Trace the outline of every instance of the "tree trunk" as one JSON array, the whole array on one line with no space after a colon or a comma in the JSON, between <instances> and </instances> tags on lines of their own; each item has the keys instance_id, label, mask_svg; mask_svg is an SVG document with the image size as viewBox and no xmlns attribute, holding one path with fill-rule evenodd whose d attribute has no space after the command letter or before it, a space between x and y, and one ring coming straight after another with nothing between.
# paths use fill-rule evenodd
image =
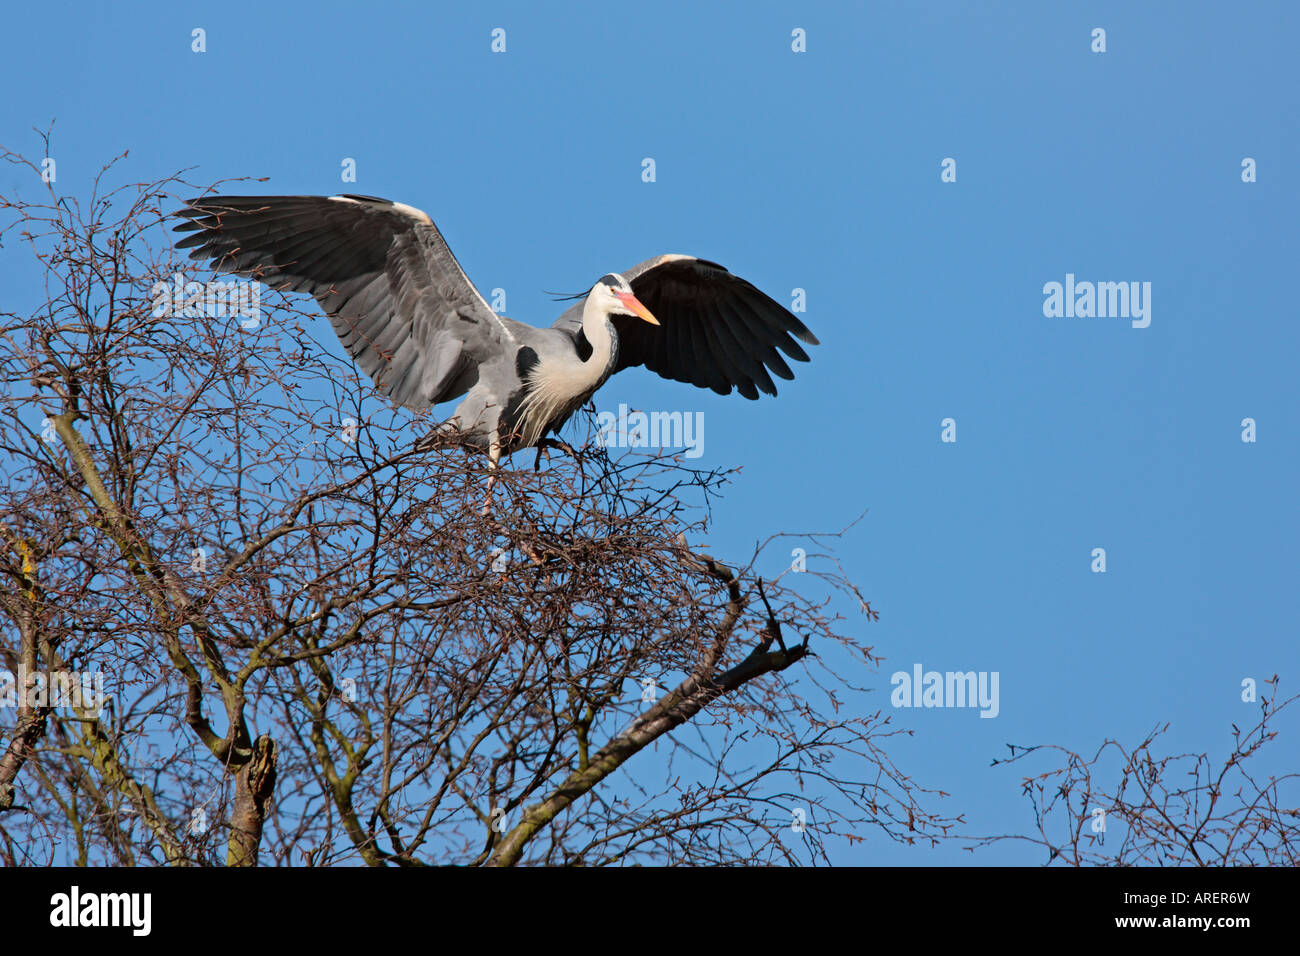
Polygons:
<instances>
[{"instance_id":1,"label":"tree trunk","mask_svg":"<svg viewBox=\"0 0 1300 956\"><path fill-rule=\"evenodd\" d=\"M274 788L277 757L275 743L268 735L262 735L255 742L251 759L241 768L236 777L236 790L232 815L227 861L227 866L256 866L266 809Z\"/></svg>"}]
</instances>

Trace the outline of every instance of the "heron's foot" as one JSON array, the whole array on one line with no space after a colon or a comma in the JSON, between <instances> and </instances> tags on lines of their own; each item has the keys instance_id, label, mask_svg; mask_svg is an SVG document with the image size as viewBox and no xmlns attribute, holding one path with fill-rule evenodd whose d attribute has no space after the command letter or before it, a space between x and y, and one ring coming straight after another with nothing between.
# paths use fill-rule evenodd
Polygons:
<instances>
[{"instance_id":1,"label":"heron's foot","mask_svg":"<svg viewBox=\"0 0 1300 956\"><path fill-rule=\"evenodd\" d=\"M414 442L414 449L419 452L428 452L446 444L450 444L451 434L437 429L433 429Z\"/></svg>"},{"instance_id":2,"label":"heron's foot","mask_svg":"<svg viewBox=\"0 0 1300 956\"><path fill-rule=\"evenodd\" d=\"M464 444L466 436L459 427L459 420L454 416L436 425L414 443L414 448L418 451L428 451L443 445Z\"/></svg>"},{"instance_id":3,"label":"heron's foot","mask_svg":"<svg viewBox=\"0 0 1300 956\"><path fill-rule=\"evenodd\" d=\"M549 452L551 448L559 449L567 454L571 457L576 457L576 453L572 447L567 443L559 439L541 438L537 443L537 455L534 467L534 471L539 471L543 453L545 453L549 461Z\"/></svg>"}]
</instances>

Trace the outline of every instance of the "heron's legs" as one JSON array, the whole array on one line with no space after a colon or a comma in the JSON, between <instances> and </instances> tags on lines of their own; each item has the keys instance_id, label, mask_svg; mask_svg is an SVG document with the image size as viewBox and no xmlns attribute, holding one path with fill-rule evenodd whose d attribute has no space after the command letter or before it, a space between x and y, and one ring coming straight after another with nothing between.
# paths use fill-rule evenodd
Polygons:
<instances>
[{"instance_id":1,"label":"heron's legs","mask_svg":"<svg viewBox=\"0 0 1300 956\"><path fill-rule=\"evenodd\" d=\"M480 512L480 517L488 517L491 513L493 488L499 479L500 469L499 461L502 453L502 448L499 438L494 435L489 448L489 469L491 473L484 503Z\"/></svg>"}]
</instances>

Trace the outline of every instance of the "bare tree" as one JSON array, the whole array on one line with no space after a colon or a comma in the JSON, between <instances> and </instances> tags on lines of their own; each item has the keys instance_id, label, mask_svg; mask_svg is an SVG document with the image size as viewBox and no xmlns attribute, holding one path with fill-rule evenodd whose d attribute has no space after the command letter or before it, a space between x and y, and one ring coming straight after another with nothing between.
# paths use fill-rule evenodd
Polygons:
<instances>
[{"instance_id":1,"label":"bare tree","mask_svg":"<svg viewBox=\"0 0 1300 956\"><path fill-rule=\"evenodd\" d=\"M1296 866L1300 861L1300 773L1269 774L1255 767L1263 749L1277 739L1276 720L1298 697L1279 698L1277 676L1266 682L1269 692L1261 698L1259 722L1244 731L1232 725L1233 751L1219 764L1206 753L1159 754L1157 747L1169 724L1158 725L1133 748L1107 738L1089 758L1059 745L1027 746L1008 745L1012 754L993 765L1017 763L1046 754L1057 755L1060 765L1024 778L1022 788L1033 809L1035 833L973 841L977 846L1001 840L1026 840L1047 849L1047 862L1071 865L1154 866Z\"/></svg>"},{"instance_id":2,"label":"bare tree","mask_svg":"<svg viewBox=\"0 0 1300 956\"><path fill-rule=\"evenodd\" d=\"M13 672L14 709L0 708L0 852L9 864L566 864L820 862L831 839L874 831L905 842L943 839L955 824L927 807L931 795L894 766L884 748L896 730L854 681L820 664L818 647L873 667L872 650L852 634L876 614L832 563L797 576L807 594L755 576L754 560L731 567L698 548L725 477L662 455L612 458L591 439L540 467L518 458L497 485L490 516L481 516L487 462L451 442L415 447L432 425L391 409L313 334L326 325L298 300L238 283L210 283L171 253L165 215L200 190L179 178L110 188L111 163L86 198L0 196L0 243L32 253L32 281L0 310L4 490L0 505L0 668ZM107 693L40 693L71 673L75 692L103 676ZM836 592L862 606L857 626L829 612ZM32 185L40 182L36 164L8 150L2 155Z\"/></svg>"}]
</instances>

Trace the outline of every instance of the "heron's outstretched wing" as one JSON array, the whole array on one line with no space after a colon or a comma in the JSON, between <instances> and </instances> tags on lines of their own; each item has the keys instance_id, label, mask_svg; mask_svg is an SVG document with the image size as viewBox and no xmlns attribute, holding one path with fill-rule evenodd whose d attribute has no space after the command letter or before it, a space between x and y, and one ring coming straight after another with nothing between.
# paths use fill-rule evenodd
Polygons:
<instances>
[{"instance_id":1,"label":"heron's outstretched wing","mask_svg":"<svg viewBox=\"0 0 1300 956\"><path fill-rule=\"evenodd\" d=\"M713 262L683 255L660 255L623 272L637 298L655 315L661 325L654 326L631 317L613 316L620 343L615 371L640 364L666 378L729 394L734 386L746 398L757 399L759 390L775 396L777 390L769 372L788 380L794 375L780 353L798 361L809 361L796 339L815 346L819 341L795 315L746 281ZM580 337L583 298L563 314L554 325Z\"/></svg>"},{"instance_id":2,"label":"heron's outstretched wing","mask_svg":"<svg viewBox=\"0 0 1300 956\"><path fill-rule=\"evenodd\" d=\"M410 409L421 410L463 394L476 381L479 364L503 352L514 338L507 322L493 312L461 268L429 216L414 207L371 197L351 196L215 196L190 200L176 215L185 219L174 231L194 233L176 242L177 247L191 249L190 258L211 261L213 269L253 277L276 289L309 293L317 299L347 351L383 394Z\"/></svg>"}]
</instances>

